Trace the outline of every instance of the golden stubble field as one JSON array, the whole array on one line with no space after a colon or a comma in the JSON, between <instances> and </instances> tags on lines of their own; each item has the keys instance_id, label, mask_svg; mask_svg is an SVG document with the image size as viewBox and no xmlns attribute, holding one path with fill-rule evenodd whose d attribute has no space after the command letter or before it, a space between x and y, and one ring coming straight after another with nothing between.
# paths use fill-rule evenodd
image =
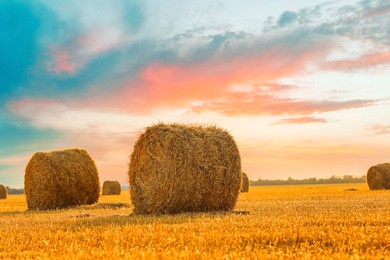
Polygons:
<instances>
[{"instance_id":1,"label":"golden stubble field","mask_svg":"<svg viewBox=\"0 0 390 260\"><path fill-rule=\"evenodd\" d=\"M27 211L24 195L9 195L6 200L0 200L0 259L8 259L119 259L214 259L315 258L353 258L390 258L390 191L369 191L366 184L280 186L270 187L250 187L250 193L241 193L235 213L205 213L151 216L133 215L128 192L124 191L121 195L101 197L99 204L55 211ZM242 214L249 210L250 214Z\"/></svg>"}]
</instances>

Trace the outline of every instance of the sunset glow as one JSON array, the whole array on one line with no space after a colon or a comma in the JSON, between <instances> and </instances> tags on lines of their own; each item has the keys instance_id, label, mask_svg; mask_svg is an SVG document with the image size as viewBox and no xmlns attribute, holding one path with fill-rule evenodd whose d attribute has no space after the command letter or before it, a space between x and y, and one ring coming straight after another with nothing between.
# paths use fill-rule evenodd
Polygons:
<instances>
[{"instance_id":1,"label":"sunset glow","mask_svg":"<svg viewBox=\"0 0 390 260\"><path fill-rule=\"evenodd\" d=\"M228 130L234 137L241 153L243 169L251 180L341 176L346 175L363 176L373 164L390 161L390 30L390 4L381 0L327 2L322 0L287 3L278 0L266 7L259 1L238 4L232 0L210 5L198 0L185 4L176 0L157 4L147 1L71 1L67 2L42 0L25 2L5 0L0 3L0 144L0 182L11 187L23 187L24 168L34 152L80 147L90 152L98 167L101 181L114 178L126 186L129 158L133 145L144 128L157 122L219 125Z\"/></svg>"}]
</instances>

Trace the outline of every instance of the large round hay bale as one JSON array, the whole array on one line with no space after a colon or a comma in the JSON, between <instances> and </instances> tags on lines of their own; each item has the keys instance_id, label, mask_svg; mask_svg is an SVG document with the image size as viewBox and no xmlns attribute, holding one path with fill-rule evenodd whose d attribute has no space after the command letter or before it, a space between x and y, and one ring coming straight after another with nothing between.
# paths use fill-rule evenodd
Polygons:
<instances>
[{"instance_id":1,"label":"large round hay bale","mask_svg":"<svg viewBox=\"0 0 390 260\"><path fill-rule=\"evenodd\" d=\"M7 190L5 186L0 184L0 199L6 199L7 197Z\"/></svg>"},{"instance_id":2,"label":"large round hay bale","mask_svg":"<svg viewBox=\"0 0 390 260\"><path fill-rule=\"evenodd\" d=\"M249 179L246 173L244 172L242 172L242 179L241 188L241 192L248 192L249 190Z\"/></svg>"},{"instance_id":3,"label":"large round hay bale","mask_svg":"<svg viewBox=\"0 0 390 260\"><path fill-rule=\"evenodd\" d=\"M119 182L117 181L105 181L103 184L102 191L102 195L120 195L121 193L121 186Z\"/></svg>"},{"instance_id":4,"label":"large round hay bale","mask_svg":"<svg viewBox=\"0 0 390 260\"><path fill-rule=\"evenodd\" d=\"M375 166L370 167L367 173L367 182L370 189L371 190L381 190L390 189L390 163L382 163L384 164L379 164Z\"/></svg>"},{"instance_id":5,"label":"large round hay bale","mask_svg":"<svg viewBox=\"0 0 390 260\"><path fill-rule=\"evenodd\" d=\"M166 213L173 214L183 212L222 211L232 210L236 203L240 190L241 176L241 160L237 146L232 136L225 130L212 126L208 127L198 126L187 126L179 124L165 124L161 123L147 128L135 144L131 156L128 173L130 186L131 200L134 207L134 212L144 214L153 213Z\"/></svg>"},{"instance_id":6,"label":"large round hay bale","mask_svg":"<svg viewBox=\"0 0 390 260\"><path fill-rule=\"evenodd\" d=\"M38 152L33 155L25 169L25 176L24 185L28 208L38 210L47 210L87 204L92 204L98 201L100 193L100 186L97 168L93 160L85 150L79 149L65 149L67 150L56 151L44 153L45 152Z\"/></svg>"}]
</instances>

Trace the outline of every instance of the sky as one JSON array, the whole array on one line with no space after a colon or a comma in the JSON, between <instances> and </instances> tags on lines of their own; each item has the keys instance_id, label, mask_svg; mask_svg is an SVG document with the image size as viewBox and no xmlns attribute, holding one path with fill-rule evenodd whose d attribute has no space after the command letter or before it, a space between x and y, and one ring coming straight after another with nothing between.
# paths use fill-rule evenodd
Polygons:
<instances>
[{"instance_id":1,"label":"sky","mask_svg":"<svg viewBox=\"0 0 390 260\"><path fill-rule=\"evenodd\" d=\"M168 0L156 1L100 0L70 1L37 0L0 0L0 183L16 188L23 187L25 166L35 152L77 148L86 149L94 159L99 171L100 181L117 180L126 186L129 158L136 140L146 127L160 122L211 125L216 125L230 132L238 145L242 162L242 169L252 179L322 178L347 175L364 176L370 166L390 161L390 2L386 0L341 1L303 0L299 1L261 0L190 1Z\"/></svg>"}]
</instances>

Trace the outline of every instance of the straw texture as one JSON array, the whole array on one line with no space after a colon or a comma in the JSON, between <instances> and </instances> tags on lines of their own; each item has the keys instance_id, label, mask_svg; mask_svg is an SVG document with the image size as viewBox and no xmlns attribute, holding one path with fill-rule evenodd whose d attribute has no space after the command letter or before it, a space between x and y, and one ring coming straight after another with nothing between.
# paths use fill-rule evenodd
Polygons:
<instances>
[{"instance_id":1,"label":"straw texture","mask_svg":"<svg viewBox=\"0 0 390 260\"><path fill-rule=\"evenodd\" d=\"M0 199L6 199L7 197L7 190L4 185L1 185L0 183Z\"/></svg>"},{"instance_id":2,"label":"straw texture","mask_svg":"<svg viewBox=\"0 0 390 260\"><path fill-rule=\"evenodd\" d=\"M121 186L119 182L117 181L105 181L103 184L102 191L102 195L120 195L121 193Z\"/></svg>"},{"instance_id":3,"label":"straw texture","mask_svg":"<svg viewBox=\"0 0 390 260\"><path fill-rule=\"evenodd\" d=\"M249 179L246 173L244 172L242 172L242 179L241 188L241 192L248 192L249 190Z\"/></svg>"},{"instance_id":4,"label":"straw texture","mask_svg":"<svg viewBox=\"0 0 390 260\"><path fill-rule=\"evenodd\" d=\"M92 204L97 202L99 198L100 192L98 172L94 162L90 156L85 150L79 149L68 149L66 150L56 151L44 153L45 152L38 152L34 154L25 169L25 179L24 183L28 209L41 210L57 209L61 208L86 204Z\"/></svg>"},{"instance_id":5,"label":"straw texture","mask_svg":"<svg viewBox=\"0 0 390 260\"><path fill-rule=\"evenodd\" d=\"M173 214L183 212L212 211L228 211L234 208L240 191L241 177L241 160L237 146L232 136L224 130L216 127L190 126L178 124L165 124L161 123L147 128L137 141L132 152L128 171L131 197L135 213L148 214L155 214L164 213Z\"/></svg>"},{"instance_id":6,"label":"straw texture","mask_svg":"<svg viewBox=\"0 0 390 260\"><path fill-rule=\"evenodd\" d=\"M367 173L367 183L371 191L372 190L385 190L390 189L390 163L382 163L384 164L379 164L375 166L370 167Z\"/></svg>"}]
</instances>

